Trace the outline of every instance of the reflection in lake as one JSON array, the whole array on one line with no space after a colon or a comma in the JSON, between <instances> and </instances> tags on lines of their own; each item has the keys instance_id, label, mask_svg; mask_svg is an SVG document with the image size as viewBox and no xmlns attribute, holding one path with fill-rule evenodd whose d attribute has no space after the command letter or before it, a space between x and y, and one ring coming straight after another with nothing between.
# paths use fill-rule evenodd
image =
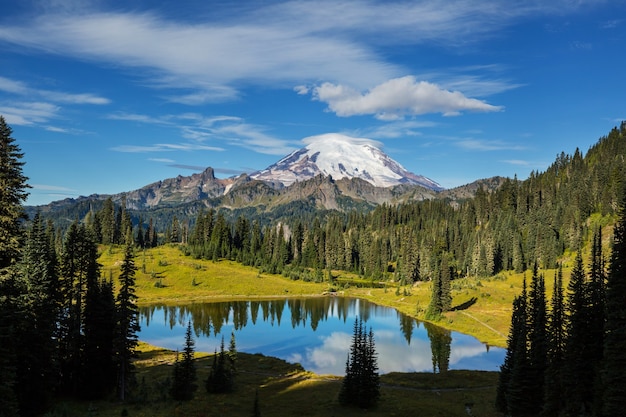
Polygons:
<instances>
[{"instance_id":1,"label":"reflection in lake","mask_svg":"<svg viewBox=\"0 0 626 417\"><path fill-rule=\"evenodd\" d=\"M374 332L380 373L424 371L444 372L450 369L465 369L498 371L504 357L504 349L488 347L471 336L449 331L428 323L421 323L393 309L376 305L363 300L338 297L307 298L199 303L180 306L157 306L145 307L140 310L141 340L170 349L182 349L186 325L190 319L196 336L196 351L211 352L218 350L223 335L227 344L232 331L235 335L237 351L262 354L300 363L305 369L321 374L343 375L352 335L355 317L359 316Z\"/></svg>"}]
</instances>

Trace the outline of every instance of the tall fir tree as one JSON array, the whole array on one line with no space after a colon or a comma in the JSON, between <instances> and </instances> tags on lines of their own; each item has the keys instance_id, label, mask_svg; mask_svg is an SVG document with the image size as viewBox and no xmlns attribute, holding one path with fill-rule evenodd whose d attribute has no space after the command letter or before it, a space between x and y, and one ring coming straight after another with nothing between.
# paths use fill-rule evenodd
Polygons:
<instances>
[{"instance_id":1,"label":"tall fir tree","mask_svg":"<svg viewBox=\"0 0 626 417\"><path fill-rule=\"evenodd\" d=\"M594 372L591 361L591 355L586 346L588 332L590 331L589 311L586 275L584 269L581 251L579 250L572 270L568 287L568 295L566 305L567 318L566 323L567 335L565 347L563 369L563 382L566 410L566 415L586 415L591 413L593 401L593 386Z\"/></svg>"},{"instance_id":2,"label":"tall fir tree","mask_svg":"<svg viewBox=\"0 0 626 417\"><path fill-rule=\"evenodd\" d=\"M619 219L614 229L612 252L609 265L609 271L606 284L606 319L601 377L602 381L602 416L607 417L613 417L622 416L626 407L626 351L626 190L623 190Z\"/></svg>"},{"instance_id":3,"label":"tall fir tree","mask_svg":"<svg viewBox=\"0 0 626 417\"><path fill-rule=\"evenodd\" d=\"M545 417L558 417L564 408L562 372L565 344L565 317L563 291L562 265L559 265L557 272L555 272L553 293L551 301L551 308L548 317L548 335L547 366L545 374L544 396L543 407L541 415Z\"/></svg>"},{"instance_id":4,"label":"tall fir tree","mask_svg":"<svg viewBox=\"0 0 626 417\"><path fill-rule=\"evenodd\" d=\"M127 241L128 242L125 246L125 252L124 259L120 268L121 270L119 278L120 286L116 299L116 325L115 348L117 373L117 385L119 400L124 401L127 393L134 378L134 366L132 361L136 354L136 349L138 342L137 332L140 330L139 321L139 311L136 303L137 297L135 293L135 273L137 269L134 262L134 250L131 236Z\"/></svg>"},{"instance_id":5,"label":"tall fir tree","mask_svg":"<svg viewBox=\"0 0 626 417\"><path fill-rule=\"evenodd\" d=\"M26 218L23 208L23 203L27 197L27 179L23 174L23 154L12 136L12 130L5 121L4 117L0 115L0 376L0 409L7 416L13 416L18 414L18 404L16 392L16 374L15 363L17 350L23 349L20 339L25 307L24 300L27 289L26 283L18 269L18 262L21 256L21 246L25 235L20 222Z\"/></svg>"},{"instance_id":6,"label":"tall fir tree","mask_svg":"<svg viewBox=\"0 0 626 417\"><path fill-rule=\"evenodd\" d=\"M600 373L604 347L604 339L606 319L606 277L607 277L602 247L602 230L599 226L594 232L593 238L590 269L586 293L588 300L588 326L587 339L585 343L587 349L589 353L589 360L593 375L592 385L593 405L593 413L600 416L602 405L602 397L601 393L602 387Z\"/></svg>"},{"instance_id":7,"label":"tall fir tree","mask_svg":"<svg viewBox=\"0 0 626 417\"><path fill-rule=\"evenodd\" d=\"M226 393L231 392L234 388L234 375L224 344L224 339L222 336L221 344L219 353L216 351L213 358L213 364L206 381L205 382L205 387L208 393Z\"/></svg>"},{"instance_id":8,"label":"tall fir tree","mask_svg":"<svg viewBox=\"0 0 626 417\"><path fill-rule=\"evenodd\" d=\"M98 399L103 398L115 388L115 370L113 356L116 319L115 303L113 291L113 282L95 278L88 281L85 302L84 323L83 330L85 341L83 354L84 358L81 395L88 399Z\"/></svg>"},{"instance_id":9,"label":"tall fir tree","mask_svg":"<svg viewBox=\"0 0 626 417\"><path fill-rule=\"evenodd\" d=\"M97 246L89 229L84 225L80 225L75 221L70 226L65 235L60 265L60 280L59 278L61 316L59 324L60 348L59 354L62 378L61 383L65 393L75 395L81 393L83 371L85 338L84 327L86 296L88 283L97 282L100 272L100 266L97 261L98 257Z\"/></svg>"},{"instance_id":10,"label":"tall fir tree","mask_svg":"<svg viewBox=\"0 0 626 417\"><path fill-rule=\"evenodd\" d=\"M529 377L531 381L529 388L530 397L529 402L532 406L532 414L538 415L542 407L544 392L545 371L547 366L547 318L544 275L538 272L538 266L535 262L529 295L529 357L530 373Z\"/></svg>"},{"instance_id":11,"label":"tall fir tree","mask_svg":"<svg viewBox=\"0 0 626 417\"><path fill-rule=\"evenodd\" d=\"M524 278L522 293L514 299L510 329L507 342L507 350L500 374L496 395L496 408L501 412L516 417L533 415L532 411L535 405L530 403L531 394L530 379L530 363L528 349L528 298L525 279Z\"/></svg>"},{"instance_id":12,"label":"tall fir tree","mask_svg":"<svg viewBox=\"0 0 626 417\"><path fill-rule=\"evenodd\" d=\"M172 383L170 393L173 399L180 401L188 401L192 399L194 394L198 387L196 383L197 379L196 366L194 361L195 345L192 332L191 321L189 321L185 335L185 343L182 356L182 360L179 360L178 353L174 365Z\"/></svg>"},{"instance_id":13,"label":"tall fir tree","mask_svg":"<svg viewBox=\"0 0 626 417\"><path fill-rule=\"evenodd\" d=\"M339 402L343 405L351 405L366 409L371 408L376 406L380 397L380 380L378 371L377 358L373 330L365 328L362 321L358 316L355 320L353 332L352 342L346 365L346 371L339 394Z\"/></svg>"}]
</instances>

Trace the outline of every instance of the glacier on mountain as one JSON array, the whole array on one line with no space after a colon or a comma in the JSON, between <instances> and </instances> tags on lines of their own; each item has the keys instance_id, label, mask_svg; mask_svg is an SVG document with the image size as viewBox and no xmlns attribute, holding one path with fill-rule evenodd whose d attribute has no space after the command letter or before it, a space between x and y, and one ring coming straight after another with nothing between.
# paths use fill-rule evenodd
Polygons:
<instances>
[{"instance_id":1,"label":"glacier on mountain","mask_svg":"<svg viewBox=\"0 0 626 417\"><path fill-rule=\"evenodd\" d=\"M391 187L402 184L416 184L437 191L444 190L439 184L429 178L409 172L404 167L384 153L380 148L382 144L373 140L362 138L357 138L335 133L314 136L304 139L305 147L293 152L267 168L251 174L250 177L259 180L282 184L287 187L295 182L307 180L318 175L330 176L336 180L343 178L359 178L367 181L377 187Z\"/></svg>"}]
</instances>

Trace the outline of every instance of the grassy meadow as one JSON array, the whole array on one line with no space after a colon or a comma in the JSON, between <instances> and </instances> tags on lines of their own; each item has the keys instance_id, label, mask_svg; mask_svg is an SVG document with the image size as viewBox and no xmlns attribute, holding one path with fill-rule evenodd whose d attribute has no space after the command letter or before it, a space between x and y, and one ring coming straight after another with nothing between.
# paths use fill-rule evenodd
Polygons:
<instances>
[{"instance_id":1,"label":"grassy meadow","mask_svg":"<svg viewBox=\"0 0 626 417\"><path fill-rule=\"evenodd\" d=\"M167 386L171 378L175 352L140 342L137 363L137 386L130 401L119 403L114 400L91 402L67 401L59 403L50 416L236 416L251 416L256 392L262 416L354 416L363 414L364 410L340 407L337 399L342 377L315 374L304 369L299 365L259 354L238 353L236 391L229 394L207 394L204 385L213 355L196 351L199 387L193 401L181 403L169 399ZM382 288L369 288L357 285L359 276L333 270L334 282L315 283L291 280L282 276L260 273L257 269L232 262L199 260L186 256L175 246L167 245L136 253L136 290L141 305L186 303L190 302L294 296L321 296L334 290L339 295L363 298L375 303L391 307L422 320L430 295L430 284L422 282L412 286L400 287L390 284ZM463 371L450 371L442 374L424 373L392 373L381 376L381 399L376 409L366 411L370 416L404 416L408 415L451 416L469 415L466 407L471 407L471 415L486 417L499 415L493 407L498 376L497 372ZM463 278L452 282L453 306L459 306L458 310L447 313L435 324L449 329L472 335L493 346L505 346L510 320L512 299L520 293L524 274L506 273L485 279ZM100 263L103 267L103 274L116 282L123 257L123 247L101 247ZM549 297L552 291L553 270L544 271ZM569 277L569 268L565 268L565 278Z\"/></svg>"},{"instance_id":2,"label":"grassy meadow","mask_svg":"<svg viewBox=\"0 0 626 417\"><path fill-rule=\"evenodd\" d=\"M49 416L86 416L117 417L121 416L152 417L180 416L189 417L212 416L247 417L252 415L255 396L258 392L258 403L262 417L309 416L363 416L364 410L340 406L337 400L341 382L341 377L314 374L305 370L301 366L258 354L238 354L235 392L227 394L207 394L204 385L213 356L196 352L199 387L192 401L179 403L168 398L167 386L171 376L176 353L143 343L139 345L140 353L137 362L137 386L134 396L125 403L104 400L92 402L68 401L59 404ZM377 407L366 412L369 416L393 416L422 415L448 417L466 415L466 406L470 405L474 416L490 417L499 415L492 409L498 375L494 372L449 371L443 374L421 373L381 375L381 398Z\"/></svg>"}]
</instances>

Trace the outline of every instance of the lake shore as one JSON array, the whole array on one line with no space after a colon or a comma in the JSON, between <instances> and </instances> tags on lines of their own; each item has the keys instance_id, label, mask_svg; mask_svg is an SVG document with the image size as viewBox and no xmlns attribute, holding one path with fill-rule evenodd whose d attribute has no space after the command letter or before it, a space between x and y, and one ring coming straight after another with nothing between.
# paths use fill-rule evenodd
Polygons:
<instances>
[{"instance_id":1,"label":"lake shore","mask_svg":"<svg viewBox=\"0 0 626 417\"><path fill-rule=\"evenodd\" d=\"M290 297L346 296L365 299L376 304L393 308L409 316L422 321L427 321L424 315L430 296L430 282L418 282L409 286L399 286L394 283L388 283L381 288L368 288L363 286L371 282L355 275L341 271L332 271L334 282L327 281L319 283L288 279L280 275L262 273L256 268L225 260L217 262L192 258L183 254L176 245L166 245L136 253L135 262L138 269L136 275L136 289L140 305L169 305L216 301L272 299ZM447 329L470 335L491 346L505 347L509 328L512 299L521 292L524 275L506 272L494 277L484 278L463 278L452 281L453 308L457 307L432 323ZM120 247L102 247L99 261L103 266L103 273L116 280L123 254ZM546 278L551 279L550 271L545 271ZM566 269L565 278L570 277ZM348 282L340 285L337 281ZM551 296L549 287L547 297Z\"/></svg>"}]
</instances>

